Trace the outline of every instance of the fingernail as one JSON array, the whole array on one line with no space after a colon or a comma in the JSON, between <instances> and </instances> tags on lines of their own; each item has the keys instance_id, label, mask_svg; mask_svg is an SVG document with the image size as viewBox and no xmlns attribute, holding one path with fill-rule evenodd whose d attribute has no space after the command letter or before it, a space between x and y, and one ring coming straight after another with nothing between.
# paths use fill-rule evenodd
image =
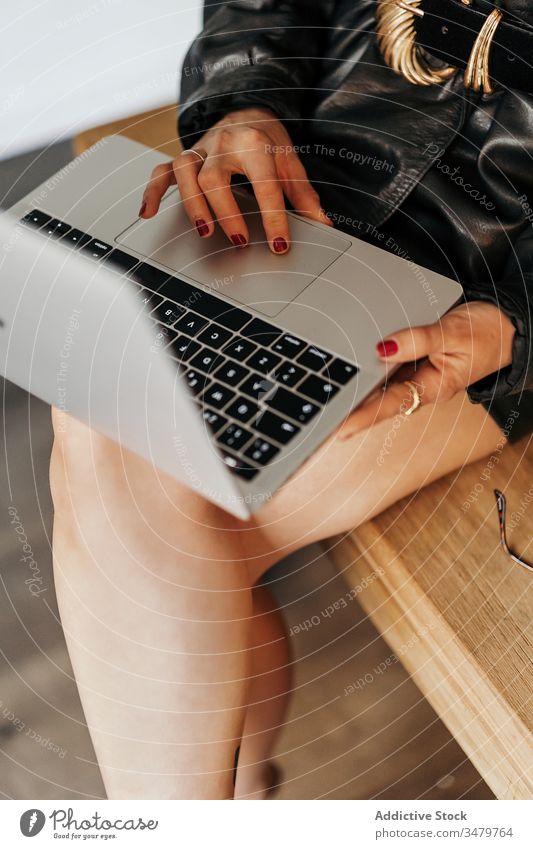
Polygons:
<instances>
[{"instance_id":1,"label":"fingernail","mask_svg":"<svg viewBox=\"0 0 533 849\"><path fill-rule=\"evenodd\" d=\"M241 234L232 234L230 238L231 238L232 243L237 247L244 247L247 243L245 236Z\"/></svg>"},{"instance_id":2,"label":"fingernail","mask_svg":"<svg viewBox=\"0 0 533 849\"><path fill-rule=\"evenodd\" d=\"M143 215L146 209L146 202L143 202L140 208L138 215L140 217Z\"/></svg>"},{"instance_id":3,"label":"fingernail","mask_svg":"<svg viewBox=\"0 0 533 849\"><path fill-rule=\"evenodd\" d=\"M394 340L386 340L381 342L376 345L376 349L379 356L384 357L392 356L398 352L398 343Z\"/></svg>"},{"instance_id":4,"label":"fingernail","mask_svg":"<svg viewBox=\"0 0 533 849\"><path fill-rule=\"evenodd\" d=\"M286 251L288 247L286 240L282 237L276 237L273 241L273 247L275 252L281 253Z\"/></svg>"},{"instance_id":5,"label":"fingernail","mask_svg":"<svg viewBox=\"0 0 533 849\"><path fill-rule=\"evenodd\" d=\"M209 232L209 227L204 219L196 219L195 222L195 226L199 235L204 238Z\"/></svg>"}]
</instances>

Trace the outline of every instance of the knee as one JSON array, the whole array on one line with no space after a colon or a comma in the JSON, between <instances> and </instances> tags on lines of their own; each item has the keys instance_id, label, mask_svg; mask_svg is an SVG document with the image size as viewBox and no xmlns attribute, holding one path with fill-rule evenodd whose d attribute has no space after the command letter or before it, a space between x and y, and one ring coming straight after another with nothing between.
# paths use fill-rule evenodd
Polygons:
<instances>
[{"instance_id":1,"label":"knee","mask_svg":"<svg viewBox=\"0 0 533 849\"><path fill-rule=\"evenodd\" d=\"M178 552L184 546L200 555L209 555L209 567L214 573L217 550L220 554L222 573L226 559L243 560L238 523L222 510L139 456L82 423L53 410L54 441L50 465L50 484L55 513L61 521L61 530L68 530L69 523L84 528L90 534L108 534L110 528L130 545L137 544L144 550L151 546L170 546ZM195 572L203 571L202 563L195 565Z\"/></svg>"}]
</instances>

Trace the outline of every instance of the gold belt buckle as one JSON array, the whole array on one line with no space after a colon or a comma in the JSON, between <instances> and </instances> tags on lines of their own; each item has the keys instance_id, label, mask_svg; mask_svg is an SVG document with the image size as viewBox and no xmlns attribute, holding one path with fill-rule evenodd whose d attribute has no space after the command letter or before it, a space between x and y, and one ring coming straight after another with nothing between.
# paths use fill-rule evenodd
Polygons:
<instances>
[{"instance_id":1,"label":"gold belt buckle","mask_svg":"<svg viewBox=\"0 0 533 849\"><path fill-rule=\"evenodd\" d=\"M385 61L395 72L404 76L409 82L419 85L428 85L442 83L455 73L456 69L450 66L439 68L430 68L416 42L414 18L423 16L424 12L420 5L423 0L378 0L377 9L377 34L378 44ZM489 75L490 51L496 30L503 16L502 10L494 9L486 18L474 42L464 75L464 86L475 91L490 95L493 91ZM464 6L472 5L472 0L459 0Z\"/></svg>"},{"instance_id":2,"label":"gold belt buckle","mask_svg":"<svg viewBox=\"0 0 533 849\"><path fill-rule=\"evenodd\" d=\"M415 16L421 17L425 14L419 7L422 0L378 0L376 13L377 21L377 42L385 62L396 73L401 75L411 83L425 86L442 83L453 75L457 69L449 66L438 68L431 67L425 56L416 43L416 33L414 23Z\"/></svg>"},{"instance_id":3,"label":"gold belt buckle","mask_svg":"<svg viewBox=\"0 0 533 849\"><path fill-rule=\"evenodd\" d=\"M495 8L487 17L476 38L464 74L464 84L466 88L470 88L475 92L481 91L485 94L491 94L493 90L490 81L489 72L490 50L496 30L503 16L501 10Z\"/></svg>"}]
</instances>

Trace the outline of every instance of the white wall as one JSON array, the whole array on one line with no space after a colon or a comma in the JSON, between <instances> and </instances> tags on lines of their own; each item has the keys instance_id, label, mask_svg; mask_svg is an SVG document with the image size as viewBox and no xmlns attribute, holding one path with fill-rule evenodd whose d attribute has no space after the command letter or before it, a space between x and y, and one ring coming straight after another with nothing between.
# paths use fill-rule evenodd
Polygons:
<instances>
[{"instance_id":1,"label":"white wall","mask_svg":"<svg viewBox=\"0 0 533 849\"><path fill-rule=\"evenodd\" d=\"M178 69L189 43L200 28L201 0L3 0L0 26L0 159L55 142L87 128L177 100Z\"/></svg>"}]
</instances>

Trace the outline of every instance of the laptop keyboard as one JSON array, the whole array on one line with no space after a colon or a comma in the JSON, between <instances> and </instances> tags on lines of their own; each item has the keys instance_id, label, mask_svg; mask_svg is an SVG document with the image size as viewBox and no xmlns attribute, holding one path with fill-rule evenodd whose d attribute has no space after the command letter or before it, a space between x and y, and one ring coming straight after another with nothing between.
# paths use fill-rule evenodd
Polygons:
<instances>
[{"instance_id":1,"label":"laptop keyboard","mask_svg":"<svg viewBox=\"0 0 533 849\"><path fill-rule=\"evenodd\" d=\"M63 245L79 250L96 261L110 264L137 284L140 305L155 325L154 349L166 351L176 362L214 438L229 469L246 480L252 480L327 404L358 372L357 366L311 344L179 278L97 239L35 208L21 219L22 223L36 228L46 236L59 239Z\"/></svg>"}]
</instances>

